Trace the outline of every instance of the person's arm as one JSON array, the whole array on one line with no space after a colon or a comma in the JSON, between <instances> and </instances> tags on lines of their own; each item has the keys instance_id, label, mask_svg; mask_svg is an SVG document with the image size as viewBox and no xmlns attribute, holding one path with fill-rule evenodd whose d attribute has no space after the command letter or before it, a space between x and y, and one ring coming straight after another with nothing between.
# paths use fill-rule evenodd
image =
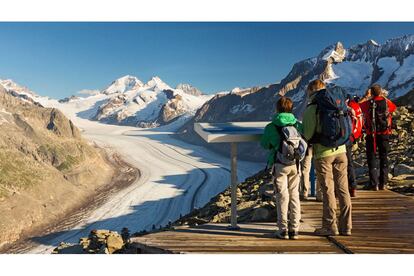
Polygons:
<instances>
[{"instance_id":1,"label":"person's arm","mask_svg":"<svg viewBox=\"0 0 414 276\"><path fill-rule=\"evenodd\" d=\"M391 113L395 112L397 107L396 106L391 100L387 99L388 109L389 107L389 112Z\"/></svg>"},{"instance_id":2,"label":"person's arm","mask_svg":"<svg viewBox=\"0 0 414 276\"><path fill-rule=\"evenodd\" d=\"M265 127L264 133L261 138L261 140L260 142L262 147L266 149L270 149L274 148L277 149L279 144L279 136L277 135L275 126L271 123Z\"/></svg>"},{"instance_id":3,"label":"person's arm","mask_svg":"<svg viewBox=\"0 0 414 276\"><path fill-rule=\"evenodd\" d=\"M304 113L303 120L303 134L306 140L310 140L313 136L316 131L316 105L311 105L306 108L306 109Z\"/></svg>"}]
</instances>

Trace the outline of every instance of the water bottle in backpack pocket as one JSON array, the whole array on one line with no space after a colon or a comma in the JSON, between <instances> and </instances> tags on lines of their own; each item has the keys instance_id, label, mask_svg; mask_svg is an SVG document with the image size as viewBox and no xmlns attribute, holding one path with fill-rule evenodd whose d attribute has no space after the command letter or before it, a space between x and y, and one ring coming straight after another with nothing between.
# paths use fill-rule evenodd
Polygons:
<instances>
[{"instance_id":1,"label":"water bottle in backpack pocket","mask_svg":"<svg viewBox=\"0 0 414 276\"><path fill-rule=\"evenodd\" d=\"M275 154L275 161L281 163L285 165L291 165L296 164L304 158L306 154L307 144L297 129L292 125L288 125L283 127L276 127L280 137L280 144L278 149Z\"/></svg>"}]
</instances>

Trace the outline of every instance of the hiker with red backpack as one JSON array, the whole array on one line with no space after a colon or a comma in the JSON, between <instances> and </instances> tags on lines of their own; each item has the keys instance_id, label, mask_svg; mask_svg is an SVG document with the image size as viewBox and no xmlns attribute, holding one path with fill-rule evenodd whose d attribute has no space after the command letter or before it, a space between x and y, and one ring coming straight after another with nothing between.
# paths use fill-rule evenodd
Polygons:
<instances>
[{"instance_id":1,"label":"hiker with red backpack","mask_svg":"<svg viewBox=\"0 0 414 276\"><path fill-rule=\"evenodd\" d=\"M261 140L261 144L265 149L269 149L268 165L272 168L271 172L273 177L273 181L276 199L278 231L276 233L276 237L280 239L298 239L298 234L301 215L299 194L300 172L300 163L306 153L307 145L305 141L301 136L302 126L297 120L292 112L293 108L293 103L291 99L286 97L281 97L277 103L277 112L274 116L271 123L266 126Z\"/></svg>"},{"instance_id":2,"label":"hiker with red backpack","mask_svg":"<svg viewBox=\"0 0 414 276\"><path fill-rule=\"evenodd\" d=\"M363 121L363 117L361 108L356 100L348 96L347 104L348 106L349 115L351 119L352 123L352 130L349 142L346 145L346 151L348 162L347 172L348 176L348 186L351 197L356 197L356 191L357 185L355 172L353 164L352 151L353 145L362 137Z\"/></svg>"},{"instance_id":3,"label":"hiker with red backpack","mask_svg":"<svg viewBox=\"0 0 414 276\"><path fill-rule=\"evenodd\" d=\"M375 83L370 89L372 94L372 98L359 104L360 106L365 120L364 127L366 134L366 150L370 182L365 188L368 189L377 191L386 189L388 178L388 161L389 139L392 129L392 114L396 109L395 103L393 103L383 95L383 90L381 86ZM378 169L377 151L379 156L379 167Z\"/></svg>"},{"instance_id":4,"label":"hiker with red backpack","mask_svg":"<svg viewBox=\"0 0 414 276\"><path fill-rule=\"evenodd\" d=\"M304 113L303 120L304 137L313 147L315 165L317 180L321 186L323 194L323 204L322 227L315 230L315 234L323 236L340 235L350 236L352 227L352 206L348 187L347 172L347 167L346 144L349 140L351 133L351 123L349 115L344 92L341 88L336 86L328 89L323 81L318 79L309 83L307 90L310 101ZM337 204L335 194L338 198L340 211L338 224L336 213Z\"/></svg>"}]
</instances>

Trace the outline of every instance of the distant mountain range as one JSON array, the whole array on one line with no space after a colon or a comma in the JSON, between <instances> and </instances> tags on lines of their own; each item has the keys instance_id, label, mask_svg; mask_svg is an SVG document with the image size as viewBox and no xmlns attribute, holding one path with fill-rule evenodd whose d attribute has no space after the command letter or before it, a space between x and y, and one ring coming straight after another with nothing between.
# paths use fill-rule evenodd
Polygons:
<instances>
[{"instance_id":1,"label":"distant mountain range","mask_svg":"<svg viewBox=\"0 0 414 276\"><path fill-rule=\"evenodd\" d=\"M193 131L193 123L198 122L260 121L269 121L275 112L275 104L282 94L292 98L295 104L294 112L300 118L307 103L305 93L308 82L319 77L328 83L344 86L350 94L362 95L371 84L380 83L389 93L389 98L394 99L404 95L414 89L414 35L408 35L402 37L388 40L382 46L371 39L365 43L346 48L340 41L325 48L316 56L298 62L294 64L289 74L278 83L261 88L251 89L242 93L218 94L200 108L192 119L185 124L179 131L179 137L185 141L206 146L228 155L228 146L219 144L207 144ZM241 144L240 155L246 159L263 160L265 154L258 144Z\"/></svg>"},{"instance_id":2,"label":"distant mountain range","mask_svg":"<svg viewBox=\"0 0 414 276\"><path fill-rule=\"evenodd\" d=\"M74 96L61 100L60 103L78 106L88 104L80 114L84 118L100 121L105 123L136 126L141 127L155 127L171 123L181 117L191 117L211 96L205 95L198 89L188 84L179 84L176 88L172 88L158 77L151 78L148 82L144 83L136 77L127 75L114 81L106 88L99 92L91 93L85 97Z\"/></svg>"},{"instance_id":3,"label":"distant mountain range","mask_svg":"<svg viewBox=\"0 0 414 276\"><path fill-rule=\"evenodd\" d=\"M402 37L391 39L381 45L372 40L347 48L340 42L328 46L317 55L295 63L289 74L278 83L266 86L231 90L210 95L205 95L199 90L189 84L181 84L173 88L155 76L145 83L136 77L127 75L116 80L103 90L84 91L83 95L76 95L59 101L61 105L65 105L77 110L77 114L81 117L106 123L146 127L155 127L169 124L180 119L183 125L178 133L178 137L188 142L199 144L227 153L227 149L222 145L206 145L194 131L192 126L196 122L262 121L270 120L275 111L275 105L281 94L292 98L295 104L294 112L300 119L306 104L305 86L313 79L320 78L328 83L342 86L352 95L362 95L369 86L375 83L381 84L388 92L391 99L403 96L414 89L414 35L407 35ZM21 87L9 80L3 80L2 85L17 96L29 101L43 103L48 106L57 106L58 104L51 104L50 99L38 96L27 88ZM241 156L250 159L262 159L264 154L257 144L253 150L250 145L242 146Z\"/></svg>"}]
</instances>

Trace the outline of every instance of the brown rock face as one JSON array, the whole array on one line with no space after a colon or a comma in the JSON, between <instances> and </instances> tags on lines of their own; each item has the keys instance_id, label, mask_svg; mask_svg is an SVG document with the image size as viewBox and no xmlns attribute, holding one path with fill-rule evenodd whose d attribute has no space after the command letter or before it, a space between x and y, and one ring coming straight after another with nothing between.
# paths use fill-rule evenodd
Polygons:
<instances>
[{"instance_id":1,"label":"brown rock face","mask_svg":"<svg viewBox=\"0 0 414 276\"><path fill-rule=\"evenodd\" d=\"M78 139L80 138L80 133L78 129L74 125L71 120L69 120L64 116L62 112L57 109L53 108L50 113L50 120L46 128L52 131L56 134L56 135L64 137L70 137Z\"/></svg>"},{"instance_id":2,"label":"brown rock face","mask_svg":"<svg viewBox=\"0 0 414 276\"><path fill-rule=\"evenodd\" d=\"M168 123L185 113L185 110L183 105L182 98L179 94L172 96L171 97L167 103L163 106L160 112L161 119L161 123Z\"/></svg>"}]
</instances>

